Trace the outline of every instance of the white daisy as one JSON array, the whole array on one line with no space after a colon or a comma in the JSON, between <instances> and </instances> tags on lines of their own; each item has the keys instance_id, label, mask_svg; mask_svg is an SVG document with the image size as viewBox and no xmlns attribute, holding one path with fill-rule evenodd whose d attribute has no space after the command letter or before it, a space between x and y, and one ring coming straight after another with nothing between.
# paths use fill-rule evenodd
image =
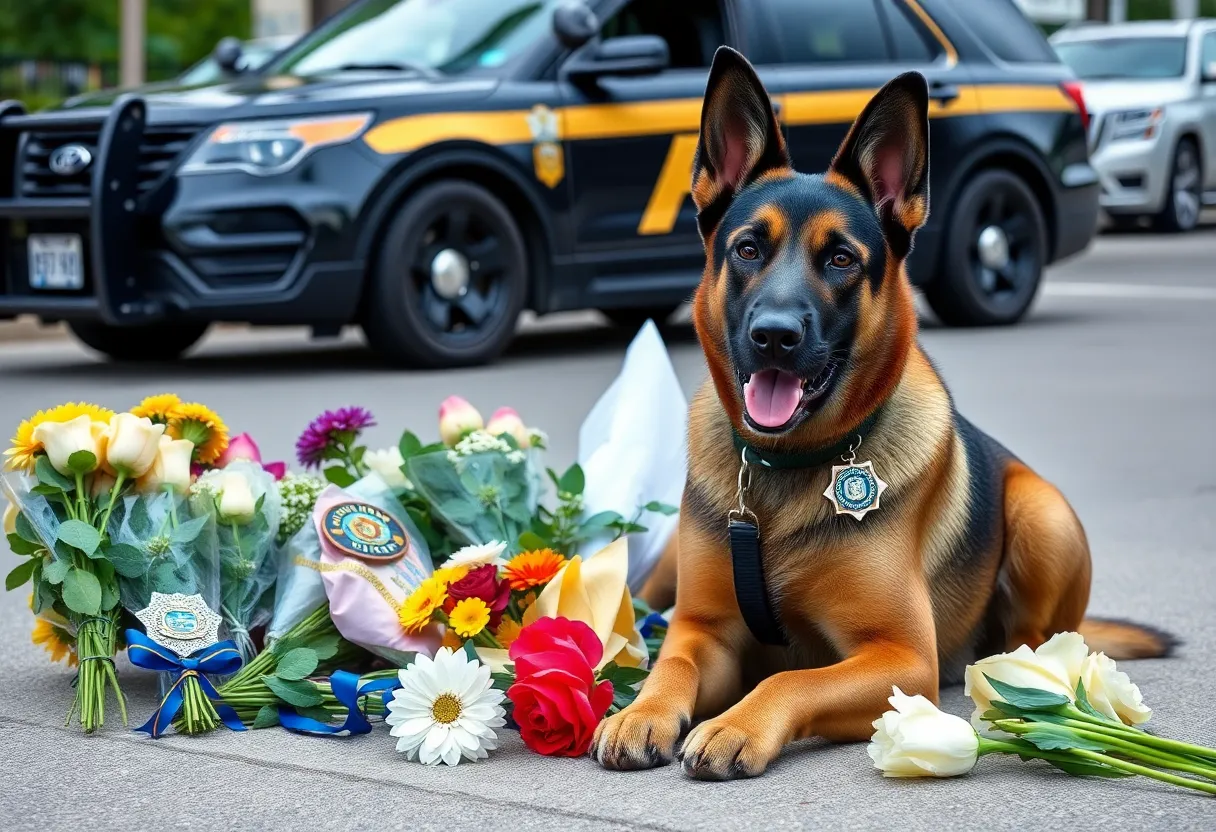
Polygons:
<instances>
[{"instance_id":1,"label":"white daisy","mask_svg":"<svg viewBox=\"0 0 1216 832\"><path fill-rule=\"evenodd\" d=\"M505 726L505 711L501 704L506 694L492 688L489 667L447 647L439 649L433 660L420 653L412 664L398 673L402 687L394 691L386 720L392 727L389 734L398 738L397 751L428 765L444 764L455 765L463 758L470 760L486 759L489 751L497 748L495 728Z\"/></svg>"},{"instance_id":2,"label":"white daisy","mask_svg":"<svg viewBox=\"0 0 1216 832\"><path fill-rule=\"evenodd\" d=\"M494 541L484 544L475 544L464 547L457 551L442 564L440 568L449 568L455 566L466 566L472 569L489 564L493 564L498 566L505 565L506 561L501 556L506 547L505 543Z\"/></svg>"}]
</instances>

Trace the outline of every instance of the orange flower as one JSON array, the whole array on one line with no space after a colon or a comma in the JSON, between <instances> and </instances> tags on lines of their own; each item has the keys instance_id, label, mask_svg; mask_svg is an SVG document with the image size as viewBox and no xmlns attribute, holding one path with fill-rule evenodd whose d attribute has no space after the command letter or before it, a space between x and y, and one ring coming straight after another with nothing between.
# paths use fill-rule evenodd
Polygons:
<instances>
[{"instance_id":1,"label":"orange flower","mask_svg":"<svg viewBox=\"0 0 1216 832\"><path fill-rule=\"evenodd\" d=\"M441 647L447 647L455 651L463 649L464 640L456 634L454 630L450 628L446 628L442 640Z\"/></svg>"},{"instance_id":2,"label":"orange flower","mask_svg":"<svg viewBox=\"0 0 1216 832\"><path fill-rule=\"evenodd\" d=\"M509 582L513 590L521 591L546 584L553 579L566 563L565 557L547 548L521 554L510 560L503 569L503 575Z\"/></svg>"},{"instance_id":3,"label":"orange flower","mask_svg":"<svg viewBox=\"0 0 1216 832\"><path fill-rule=\"evenodd\" d=\"M521 623L509 618L503 618L503 619L494 635L498 642L504 647L509 647L514 640L518 637L522 629Z\"/></svg>"}]
</instances>

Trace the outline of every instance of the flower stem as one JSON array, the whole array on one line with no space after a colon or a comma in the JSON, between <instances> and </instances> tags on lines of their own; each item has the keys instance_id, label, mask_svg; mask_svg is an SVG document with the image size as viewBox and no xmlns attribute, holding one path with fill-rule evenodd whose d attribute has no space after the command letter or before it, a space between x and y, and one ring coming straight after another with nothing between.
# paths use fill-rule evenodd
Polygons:
<instances>
[{"instance_id":1,"label":"flower stem","mask_svg":"<svg viewBox=\"0 0 1216 832\"><path fill-rule=\"evenodd\" d=\"M84 490L83 475L80 471L75 471L76 493L76 500L79 517L87 517L87 506L84 495Z\"/></svg>"},{"instance_id":2,"label":"flower stem","mask_svg":"<svg viewBox=\"0 0 1216 832\"><path fill-rule=\"evenodd\" d=\"M1095 752L1083 750L1073 750L1076 755L1119 769L1183 787L1199 790L1211 794L1216 794L1216 784L1201 782L1155 770L1150 768Z\"/></svg>"},{"instance_id":3,"label":"flower stem","mask_svg":"<svg viewBox=\"0 0 1216 832\"><path fill-rule=\"evenodd\" d=\"M126 475L124 471L118 471L115 483L111 491L109 503L103 516L98 530L104 535L111 514L117 497L122 488L125 483Z\"/></svg>"},{"instance_id":4,"label":"flower stem","mask_svg":"<svg viewBox=\"0 0 1216 832\"><path fill-rule=\"evenodd\" d=\"M1203 758L1205 762L1216 763L1216 749L1209 748L1192 744L1160 737L1125 725L1096 719L1076 709L1075 714L1070 711L1067 716L1074 722L1086 723L1086 729L1122 738L1135 743L1149 746L1178 754Z\"/></svg>"}]
</instances>

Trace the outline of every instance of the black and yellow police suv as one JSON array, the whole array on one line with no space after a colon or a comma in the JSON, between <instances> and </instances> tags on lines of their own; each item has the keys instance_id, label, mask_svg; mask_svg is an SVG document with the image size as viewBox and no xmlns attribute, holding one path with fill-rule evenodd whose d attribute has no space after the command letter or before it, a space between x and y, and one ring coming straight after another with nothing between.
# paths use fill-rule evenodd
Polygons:
<instances>
[{"instance_id":1,"label":"black and yellow police suv","mask_svg":"<svg viewBox=\"0 0 1216 832\"><path fill-rule=\"evenodd\" d=\"M770 91L799 169L824 170L848 125L878 86L899 72L919 69L931 81L932 212L918 239L912 273L938 315L952 325L1008 323L1021 318L1034 297L1044 265L1084 249L1096 229L1098 185L1087 160L1084 102L1042 36L1007 0L358 0L253 73L201 88L159 86L70 100L57 110L27 115L12 101L0 113L1 318L27 313L67 323L84 343L115 358L137 358L153 343L159 355L187 350L213 321L308 325L319 335L361 324L375 350L402 365L439 367L490 361L511 341L519 313L596 308L623 325L670 314L696 285L703 262L688 186L708 65L719 44L735 45L753 61Z\"/></svg>"}]
</instances>

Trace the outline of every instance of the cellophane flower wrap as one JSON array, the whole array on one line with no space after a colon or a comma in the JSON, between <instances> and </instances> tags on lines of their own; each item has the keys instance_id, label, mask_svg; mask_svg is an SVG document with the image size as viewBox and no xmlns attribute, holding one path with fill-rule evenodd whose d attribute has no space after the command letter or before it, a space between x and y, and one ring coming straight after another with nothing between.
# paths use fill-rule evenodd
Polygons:
<instances>
[{"instance_id":1,"label":"cellophane flower wrap","mask_svg":"<svg viewBox=\"0 0 1216 832\"><path fill-rule=\"evenodd\" d=\"M238 647L245 662L258 653L249 632L263 623L268 611L260 605L263 595L275 580L274 562L275 545L282 514L282 502L274 477L257 462L237 460L220 469L204 473L191 488L190 508L195 515L211 517L215 528L214 542L216 549L214 557L220 568L220 611L226 634Z\"/></svg>"}]
</instances>

